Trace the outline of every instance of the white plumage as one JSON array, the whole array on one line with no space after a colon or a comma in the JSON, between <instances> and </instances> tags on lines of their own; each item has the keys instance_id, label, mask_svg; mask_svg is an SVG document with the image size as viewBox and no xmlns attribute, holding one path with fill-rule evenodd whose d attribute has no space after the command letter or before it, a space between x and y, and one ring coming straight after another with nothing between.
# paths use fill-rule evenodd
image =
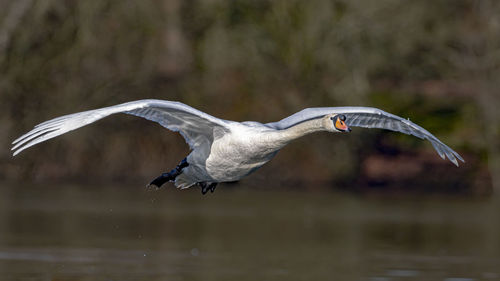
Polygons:
<instances>
[{"instance_id":1,"label":"white plumage","mask_svg":"<svg viewBox=\"0 0 500 281\"><path fill-rule=\"evenodd\" d=\"M187 163L180 167L172 180L178 188L187 188L199 182L203 186L208 184L238 180L252 172L270 160L280 149L291 141L307 134L318 131L342 132L334 123L341 115L346 125L352 127L379 128L400 132L429 140L443 160L445 157L458 166L458 160L464 162L462 157L426 130L412 122L376 108L362 107L335 107L307 108L277 122L263 124L256 122L238 122L219 119L179 102L156 100L140 100L112 106L63 116L39 124L32 130L13 141L13 156L34 145L89 124L115 113L124 113L138 116L159 123L164 127L181 134L193 151L187 157Z\"/></svg>"}]
</instances>

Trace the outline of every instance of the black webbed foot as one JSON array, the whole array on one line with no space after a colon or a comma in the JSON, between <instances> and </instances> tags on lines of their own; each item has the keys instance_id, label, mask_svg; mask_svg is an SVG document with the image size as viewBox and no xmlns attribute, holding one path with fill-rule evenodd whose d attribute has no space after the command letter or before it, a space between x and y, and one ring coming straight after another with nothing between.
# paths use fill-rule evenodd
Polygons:
<instances>
[{"instance_id":1,"label":"black webbed foot","mask_svg":"<svg viewBox=\"0 0 500 281\"><path fill-rule=\"evenodd\" d=\"M158 177L151 181L148 187L155 186L159 188L165 183L171 181L175 181L175 178L182 173L182 170L189 165L186 158L184 158L176 167L169 172L167 173L163 173Z\"/></svg>"},{"instance_id":2,"label":"black webbed foot","mask_svg":"<svg viewBox=\"0 0 500 281\"><path fill-rule=\"evenodd\" d=\"M204 195L208 192L209 188L208 189L208 184L205 182L200 182L199 184L201 188L201 193Z\"/></svg>"},{"instance_id":3,"label":"black webbed foot","mask_svg":"<svg viewBox=\"0 0 500 281\"><path fill-rule=\"evenodd\" d=\"M213 183L209 185L210 190L212 194L215 190L217 185L217 183Z\"/></svg>"},{"instance_id":4,"label":"black webbed foot","mask_svg":"<svg viewBox=\"0 0 500 281\"><path fill-rule=\"evenodd\" d=\"M217 185L217 183L212 183L208 184L205 182L200 182L199 185L200 185L202 194L205 195L209 190L213 193Z\"/></svg>"},{"instance_id":5,"label":"black webbed foot","mask_svg":"<svg viewBox=\"0 0 500 281\"><path fill-rule=\"evenodd\" d=\"M149 183L148 187L153 186L157 186L155 187L159 188L165 183L169 181L171 181L175 179L175 178L170 172L168 173L163 173L158 177Z\"/></svg>"}]
</instances>

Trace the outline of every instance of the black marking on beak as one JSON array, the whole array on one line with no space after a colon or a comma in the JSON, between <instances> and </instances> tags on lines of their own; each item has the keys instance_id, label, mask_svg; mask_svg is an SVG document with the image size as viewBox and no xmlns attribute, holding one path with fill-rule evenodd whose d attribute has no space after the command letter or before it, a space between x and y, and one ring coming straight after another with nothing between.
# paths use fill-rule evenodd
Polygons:
<instances>
[{"instance_id":1,"label":"black marking on beak","mask_svg":"<svg viewBox=\"0 0 500 281\"><path fill-rule=\"evenodd\" d=\"M338 114L340 115L336 115L330 118L333 121L335 129L342 132L351 132L352 130L345 124L346 116L342 114ZM337 122L339 122L340 120L341 125L345 126L346 129L341 128L337 127Z\"/></svg>"}]
</instances>

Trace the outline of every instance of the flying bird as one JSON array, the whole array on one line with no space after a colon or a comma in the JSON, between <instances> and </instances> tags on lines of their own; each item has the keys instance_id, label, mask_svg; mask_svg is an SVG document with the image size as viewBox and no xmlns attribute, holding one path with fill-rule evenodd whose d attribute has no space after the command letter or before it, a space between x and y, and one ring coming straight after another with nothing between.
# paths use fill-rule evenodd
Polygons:
<instances>
[{"instance_id":1,"label":"flying bird","mask_svg":"<svg viewBox=\"0 0 500 281\"><path fill-rule=\"evenodd\" d=\"M179 102L149 99L134 101L108 107L66 115L41 123L25 134L13 141L13 156L34 145L97 121L112 114L123 113L138 116L158 123L168 129L181 134L192 150L172 171L163 173L148 185L159 187L167 182L173 182L176 187L183 189L198 184L203 194L214 191L218 183L223 182L237 181L251 173L272 159L280 149L295 139L315 132L324 131L335 133L351 132L351 127L378 128L400 132L428 140L443 159L447 158L458 167L458 160L465 162L460 155L423 128L410 121L376 108L364 107L327 107L307 108L279 121L265 124L253 121L239 122L220 119Z\"/></svg>"}]
</instances>

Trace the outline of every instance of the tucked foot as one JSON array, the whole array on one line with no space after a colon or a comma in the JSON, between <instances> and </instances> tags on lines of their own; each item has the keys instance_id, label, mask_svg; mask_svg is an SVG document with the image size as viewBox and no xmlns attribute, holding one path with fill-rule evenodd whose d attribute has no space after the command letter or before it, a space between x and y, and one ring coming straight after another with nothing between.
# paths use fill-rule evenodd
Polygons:
<instances>
[{"instance_id":1,"label":"tucked foot","mask_svg":"<svg viewBox=\"0 0 500 281\"><path fill-rule=\"evenodd\" d=\"M217 184L218 183L211 183L209 186L211 193L213 193L215 191Z\"/></svg>"},{"instance_id":2,"label":"tucked foot","mask_svg":"<svg viewBox=\"0 0 500 281\"><path fill-rule=\"evenodd\" d=\"M209 190L213 193L217 185L217 183L211 183L209 184L205 182L200 182L199 185L200 185L202 194L205 195Z\"/></svg>"}]
</instances>

